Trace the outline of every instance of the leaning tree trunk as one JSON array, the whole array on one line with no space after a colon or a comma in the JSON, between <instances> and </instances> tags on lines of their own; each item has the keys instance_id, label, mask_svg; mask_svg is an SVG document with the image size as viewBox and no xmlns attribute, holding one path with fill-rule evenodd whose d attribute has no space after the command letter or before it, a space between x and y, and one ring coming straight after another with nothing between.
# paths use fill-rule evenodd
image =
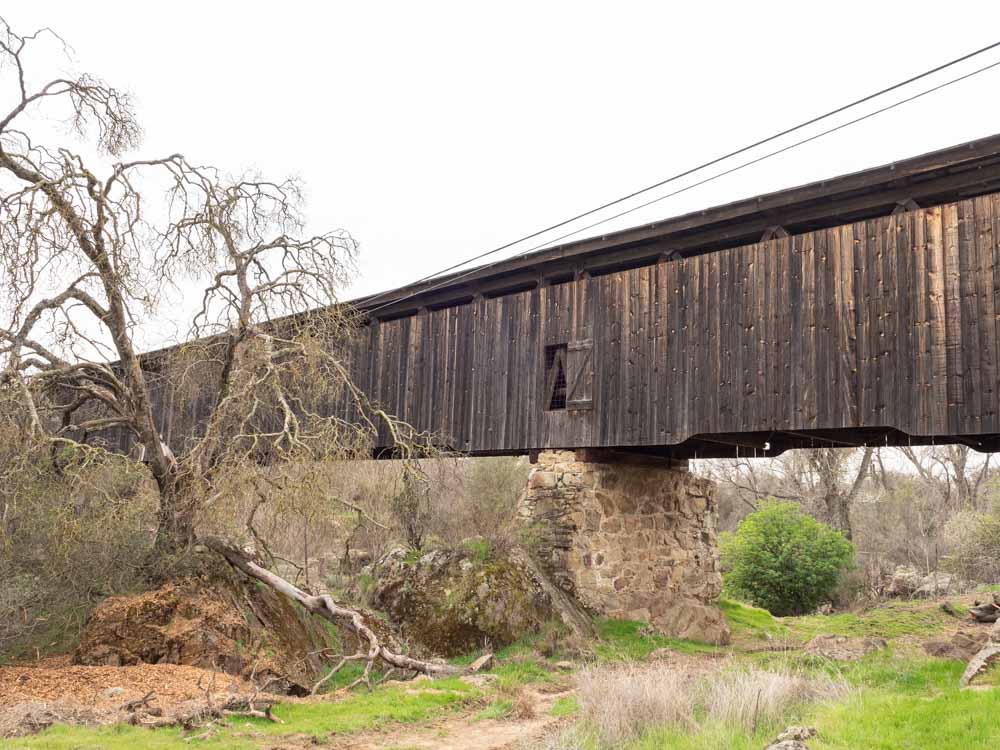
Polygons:
<instances>
[{"instance_id":1,"label":"leaning tree trunk","mask_svg":"<svg viewBox=\"0 0 1000 750\"><path fill-rule=\"evenodd\" d=\"M492 662L492 655L488 654L467 667L459 667L444 663L416 659L390 649L367 623L361 612L339 604L328 594L313 595L305 592L281 577L259 565L246 554L231 543L216 537L201 537L198 542L220 555L232 566L248 576L262 582L301 605L309 612L339 626L345 627L356 636L360 645L358 654L342 657L330 676L350 661L362 661L366 664L364 674L354 683L365 682L371 687L370 672L374 662L379 661L391 669L421 673L436 677L453 676L475 672ZM314 694L322 683L318 683L313 690Z\"/></svg>"}]
</instances>

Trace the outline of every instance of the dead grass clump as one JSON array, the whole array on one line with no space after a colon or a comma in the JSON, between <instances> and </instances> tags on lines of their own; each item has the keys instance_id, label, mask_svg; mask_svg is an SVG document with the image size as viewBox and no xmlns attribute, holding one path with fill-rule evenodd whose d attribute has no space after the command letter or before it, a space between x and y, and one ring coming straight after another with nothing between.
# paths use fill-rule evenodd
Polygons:
<instances>
[{"instance_id":1,"label":"dead grass clump","mask_svg":"<svg viewBox=\"0 0 1000 750\"><path fill-rule=\"evenodd\" d=\"M520 691L514 699L511 713L511 717L520 720L528 720L536 718L537 715L534 696L530 695L525 691Z\"/></svg>"},{"instance_id":2,"label":"dead grass clump","mask_svg":"<svg viewBox=\"0 0 1000 750\"><path fill-rule=\"evenodd\" d=\"M701 691L701 700L706 716L753 733L760 725L777 723L797 706L821 700L842 698L849 692L846 683L827 677L808 677L784 671L764 671L751 668L725 671L705 682Z\"/></svg>"},{"instance_id":3,"label":"dead grass clump","mask_svg":"<svg viewBox=\"0 0 1000 750\"><path fill-rule=\"evenodd\" d=\"M585 742L577 727L563 727L547 734L540 739L528 739L521 743L517 750L585 750Z\"/></svg>"},{"instance_id":4,"label":"dead grass clump","mask_svg":"<svg viewBox=\"0 0 1000 750\"><path fill-rule=\"evenodd\" d=\"M849 689L845 682L826 677L807 676L785 671L767 671L750 668L724 670L700 677L687 674L668 664L646 664L611 669L592 667L581 672L578 678L578 696L584 728L603 746L614 747L639 737L653 728L673 727L685 731L696 731L700 722L725 724L753 734L759 727L784 723L796 708L812 702L846 697Z\"/></svg>"},{"instance_id":5,"label":"dead grass clump","mask_svg":"<svg viewBox=\"0 0 1000 750\"><path fill-rule=\"evenodd\" d=\"M603 743L613 746L639 736L651 726L675 724L690 727L694 725L695 692L690 679L678 671L660 666L631 665L611 670L592 667L581 671L578 680L578 698L583 719L591 726Z\"/></svg>"}]
</instances>

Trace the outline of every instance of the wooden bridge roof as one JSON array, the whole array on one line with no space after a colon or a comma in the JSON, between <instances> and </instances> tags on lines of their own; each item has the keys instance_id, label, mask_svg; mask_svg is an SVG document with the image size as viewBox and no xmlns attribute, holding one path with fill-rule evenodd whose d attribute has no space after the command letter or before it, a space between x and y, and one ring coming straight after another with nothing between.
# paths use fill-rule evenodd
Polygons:
<instances>
[{"instance_id":1,"label":"wooden bridge roof","mask_svg":"<svg viewBox=\"0 0 1000 750\"><path fill-rule=\"evenodd\" d=\"M936 205L1000 191L1000 133L929 153L861 171L761 195L606 234L594 236L394 289L354 300L349 303L361 311L378 307L377 318L391 318L424 307L443 307L479 294L490 297L530 287L541 279L558 282L582 271L595 275L647 264L669 251L686 257L757 242L769 228L779 226L792 235L885 215L902 201L913 200L920 206Z\"/></svg>"}]
</instances>

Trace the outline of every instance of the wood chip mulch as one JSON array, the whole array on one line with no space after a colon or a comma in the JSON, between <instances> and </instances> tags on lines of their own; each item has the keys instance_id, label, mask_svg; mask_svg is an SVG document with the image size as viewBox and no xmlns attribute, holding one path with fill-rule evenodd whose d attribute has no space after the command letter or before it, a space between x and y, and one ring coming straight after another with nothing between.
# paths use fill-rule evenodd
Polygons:
<instances>
[{"instance_id":1,"label":"wood chip mulch","mask_svg":"<svg viewBox=\"0 0 1000 750\"><path fill-rule=\"evenodd\" d=\"M233 676L191 666L164 664L142 664L120 667L70 665L64 660L46 660L31 665L0 666L0 706L32 701L70 701L77 704L106 709L117 708L129 701L141 699L151 691L155 691L157 704L165 710L186 701L206 699L206 689L213 700L223 700L232 693L248 694L254 689L248 682Z\"/></svg>"}]
</instances>

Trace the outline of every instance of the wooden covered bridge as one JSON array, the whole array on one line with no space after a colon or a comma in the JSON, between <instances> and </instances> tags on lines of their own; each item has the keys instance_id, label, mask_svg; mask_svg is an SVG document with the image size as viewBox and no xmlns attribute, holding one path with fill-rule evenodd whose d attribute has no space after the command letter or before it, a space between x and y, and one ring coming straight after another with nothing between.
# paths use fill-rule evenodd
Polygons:
<instances>
[{"instance_id":1,"label":"wooden covered bridge","mask_svg":"<svg viewBox=\"0 0 1000 750\"><path fill-rule=\"evenodd\" d=\"M388 411L440 437L445 446L475 455L529 453L546 448L611 448L678 457L772 455L791 447L964 443L982 451L1000 449L1000 135L895 163L544 250L466 272L354 301L353 305L371 318L351 350L355 382ZM164 415L164 438L176 446L211 404Z\"/></svg>"}]
</instances>

